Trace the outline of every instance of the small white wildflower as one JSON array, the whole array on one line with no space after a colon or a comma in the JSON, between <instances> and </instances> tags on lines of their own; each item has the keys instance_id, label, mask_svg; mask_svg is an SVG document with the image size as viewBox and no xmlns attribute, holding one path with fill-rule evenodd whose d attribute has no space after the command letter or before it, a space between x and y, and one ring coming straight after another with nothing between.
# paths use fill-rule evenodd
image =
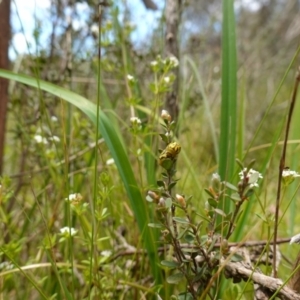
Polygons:
<instances>
[{"instance_id":1,"label":"small white wildflower","mask_svg":"<svg viewBox=\"0 0 300 300\"><path fill-rule=\"evenodd\" d=\"M49 137L49 141L50 140L54 142L60 142L60 138L56 136L51 136L53 137Z\"/></svg>"},{"instance_id":2,"label":"small white wildflower","mask_svg":"<svg viewBox=\"0 0 300 300\"><path fill-rule=\"evenodd\" d=\"M130 82L134 82L135 79L134 78L132 75L128 74L127 77L128 81Z\"/></svg>"},{"instance_id":3,"label":"small white wildflower","mask_svg":"<svg viewBox=\"0 0 300 300\"><path fill-rule=\"evenodd\" d=\"M251 189L253 187L257 187L259 186L258 183L257 183L260 178L263 178L262 174L257 171L253 169L250 169L247 173L247 169L245 167L239 174L241 180L245 180L245 174L248 181L248 183Z\"/></svg>"},{"instance_id":4,"label":"small white wildflower","mask_svg":"<svg viewBox=\"0 0 300 300\"><path fill-rule=\"evenodd\" d=\"M163 77L165 78L163 79L165 83L169 83L170 81L170 77L166 76L167 77Z\"/></svg>"},{"instance_id":5,"label":"small white wildflower","mask_svg":"<svg viewBox=\"0 0 300 300\"><path fill-rule=\"evenodd\" d=\"M35 135L34 138L34 140L37 142L35 143L47 145L48 143L47 139L46 138L41 136L42 135Z\"/></svg>"},{"instance_id":6,"label":"small white wildflower","mask_svg":"<svg viewBox=\"0 0 300 300\"><path fill-rule=\"evenodd\" d=\"M132 124L135 124L140 125L141 124L141 120L137 117L131 117L130 120Z\"/></svg>"},{"instance_id":7,"label":"small white wildflower","mask_svg":"<svg viewBox=\"0 0 300 300\"><path fill-rule=\"evenodd\" d=\"M82 199L83 198L81 194L79 193L74 193L72 194L71 194L67 197L69 198L64 199L67 201L74 202L80 202Z\"/></svg>"},{"instance_id":8,"label":"small white wildflower","mask_svg":"<svg viewBox=\"0 0 300 300\"><path fill-rule=\"evenodd\" d=\"M300 177L300 174L295 171L289 170L290 169L285 169L284 171L283 169L282 176L285 177L291 177L289 176L296 178L296 177Z\"/></svg>"},{"instance_id":9,"label":"small white wildflower","mask_svg":"<svg viewBox=\"0 0 300 300\"><path fill-rule=\"evenodd\" d=\"M296 243L294 244L300 244L300 234L296 234L298 235L293 236L290 241L290 244Z\"/></svg>"},{"instance_id":10,"label":"small white wildflower","mask_svg":"<svg viewBox=\"0 0 300 300\"><path fill-rule=\"evenodd\" d=\"M51 115L51 121L53 122L57 122L58 120L58 118L57 117L53 115L52 117Z\"/></svg>"},{"instance_id":11,"label":"small white wildflower","mask_svg":"<svg viewBox=\"0 0 300 300\"><path fill-rule=\"evenodd\" d=\"M287 186L287 185L291 184L294 180L295 178L300 177L300 174L295 171L290 170L290 169L287 168L283 170L282 174L282 178L283 184Z\"/></svg>"},{"instance_id":12,"label":"small white wildflower","mask_svg":"<svg viewBox=\"0 0 300 300\"><path fill-rule=\"evenodd\" d=\"M112 251L108 250L103 250L102 252L101 250L101 255L105 257L108 257L112 255Z\"/></svg>"},{"instance_id":13,"label":"small white wildflower","mask_svg":"<svg viewBox=\"0 0 300 300\"><path fill-rule=\"evenodd\" d=\"M159 64L158 63L157 61L153 61L149 64L153 67L155 67Z\"/></svg>"},{"instance_id":14,"label":"small white wildflower","mask_svg":"<svg viewBox=\"0 0 300 300\"><path fill-rule=\"evenodd\" d=\"M212 181L217 180L219 183L221 180L220 175L217 173L213 173L212 176Z\"/></svg>"},{"instance_id":15,"label":"small white wildflower","mask_svg":"<svg viewBox=\"0 0 300 300\"><path fill-rule=\"evenodd\" d=\"M112 165L116 162L113 160L115 159L111 158L107 160L106 163L107 166Z\"/></svg>"},{"instance_id":16,"label":"small white wildflower","mask_svg":"<svg viewBox=\"0 0 300 300\"><path fill-rule=\"evenodd\" d=\"M169 65L174 68L178 67L179 63L178 59L174 56L170 56L168 59L166 59L165 63L171 64Z\"/></svg>"},{"instance_id":17,"label":"small white wildflower","mask_svg":"<svg viewBox=\"0 0 300 300\"><path fill-rule=\"evenodd\" d=\"M77 234L78 230L76 230L76 229L72 227L66 227L68 226L61 228L60 231L61 234L67 237L74 236Z\"/></svg>"}]
</instances>

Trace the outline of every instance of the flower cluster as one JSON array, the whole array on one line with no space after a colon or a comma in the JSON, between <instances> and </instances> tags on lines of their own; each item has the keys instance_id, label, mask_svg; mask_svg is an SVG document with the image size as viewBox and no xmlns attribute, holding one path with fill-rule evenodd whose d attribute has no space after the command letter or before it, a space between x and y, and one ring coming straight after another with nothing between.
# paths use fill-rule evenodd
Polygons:
<instances>
[{"instance_id":1,"label":"flower cluster","mask_svg":"<svg viewBox=\"0 0 300 300\"><path fill-rule=\"evenodd\" d=\"M66 197L65 200L70 202L72 204L77 204L82 201L83 198L81 194L79 193L72 193L74 194L70 194L67 199Z\"/></svg>"},{"instance_id":2,"label":"flower cluster","mask_svg":"<svg viewBox=\"0 0 300 300\"><path fill-rule=\"evenodd\" d=\"M285 186L287 186L293 182L295 178L300 177L300 173L299 175L296 171L293 171L288 168L287 168L283 170L282 175L282 181Z\"/></svg>"},{"instance_id":3,"label":"flower cluster","mask_svg":"<svg viewBox=\"0 0 300 300\"><path fill-rule=\"evenodd\" d=\"M66 227L61 228L60 231L60 235L61 235L66 238L72 237L76 235L78 231L79 230L74 229L76 228L66 226Z\"/></svg>"},{"instance_id":4,"label":"flower cluster","mask_svg":"<svg viewBox=\"0 0 300 300\"><path fill-rule=\"evenodd\" d=\"M150 65L151 67L154 72L158 72L160 70L168 71L175 68L179 66L179 62L177 58L175 56L171 56L163 60L161 57L162 56L157 56L157 59L151 62Z\"/></svg>"},{"instance_id":5,"label":"flower cluster","mask_svg":"<svg viewBox=\"0 0 300 300\"><path fill-rule=\"evenodd\" d=\"M263 178L262 174L257 171L253 169L249 169L245 168L239 173L240 178L242 181L247 183L248 184L250 188L256 187L260 186L258 184L258 180Z\"/></svg>"}]
</instances>

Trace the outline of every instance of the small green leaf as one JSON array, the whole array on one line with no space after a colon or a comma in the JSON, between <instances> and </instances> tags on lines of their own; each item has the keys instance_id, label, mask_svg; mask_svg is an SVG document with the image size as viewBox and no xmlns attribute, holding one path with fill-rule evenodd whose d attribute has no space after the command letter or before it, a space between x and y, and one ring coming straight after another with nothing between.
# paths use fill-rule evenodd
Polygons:
<instances>
[{"instance_id":1,"label":"small green leaf","mask_svg":"<svg viewBox=\"0 0 300 300\"><path fill-rule=\"evenodd\" d=\"M177 183L178 182L174 181L169 184L169 188L167 189L171 190Z\"/></svg>"},{"instance_id":2,"label":"small green leaf","mask_svg":"<svg viewBox=\"0 0 300 300\"><path fill-rule=\"evenodd\" d=\"M227 216L223 210L216 208L214 210L217 214L222 216L225 217Z\"/></svg>"},{"instance_id":3,"label":"small green leaf","mask_svg":"<svg viewBox=\"0 0 300 300\"><path fill-rule=\"evenodd\" d=\"M162 140L167 144L168 144L168 137L164 134L159 134Z\"/></svg>"},{"instance_id":4,"label":"small green leaf","mask_svg":"<svg viewBox=\"0 0 300 300\"><path fill-rule=\"evenodd\" d=\"M252 188L247 191L245 196L248 198L253 195L254 191Z\"/></svg>"},{"instance_id":5,"label":"small green leaf","mask_svg":"<svg viewBox=\"0 0 300 300\"><path fill-rule=\"evenodd\" d=\"M237 193L233 193L230 197L231 200L239 202L237 201L241 201L240 195Z\"/></svg>"},{"instance_id":6,"label":"small green leaf","mask_svg":"<svg viewBox=\"0 0 300 300\"><path fill-rule=\"evenodd\" d=\"M210 205L214 208L216 208L218 203L217 202L215 199L209 198L207 200Z\"/></svg>"},{"instance_id":7,"label":"small green leaf","mask_svg":"<svg viewBox=\"0 0 300 300\"><path fill-rule=\"evenodd\" d=\"M244 168L244 167L241 161L237 158L236 157L236 162L239 166L241 169L242 171Z\"/></svg>"},{"instance_id":8,"label":"small green leaf","mask_svg":"<svg viewBox=\"0 0 300 300\"><path fill-rule=\"evenodd\" d=\"M236 253L232 255L231 260L233 262L238 262L243 261L243 257L240 255Z\"/></svg>"},{"instance_id":9,"label":"small green leaf","mask_svg":"<svg viewBox=\"0 0 300 300\"><path fill-rule=\"evenodd\" d=\"M163 160L163 162L162 160L160 164L164 169L169 170L171 169L174 163L175 162L170 159L167 158Z\"/></svg>"},{"instance_id":10,"label":"small green leaf","mask_svg":"<svg viewBox=\"0 0 300 300\"><path fill-rule=\"evenodd\" d=\"M210 197L214 198L215 196L209 189L205 188L204 190Z\"/></svg>"},{"instance_id":11,"label":"small green leaf","mask_svg":"<svg viewBox=\"0 0 300 300\"><path fill-rule=\"evenodd\" d=\"M256 213L256 216L261 219L264 223L268 223L267 219L263 216L260 215Z\"/></svg>"},{"instance_id":12,"label":"small green leaf","mask_svg":"<svg viewBox=\"0 0 300 300\"><path fill-rule=\"evenodd\" d=\"M173 217L173 220L178 223L185 224L189 224L189 221L187 219L179 217Z\"/></svg>"},{"instance_id":13,"label":"small green leaf","mask_svg":"<svg viewBox=\"0 0 300 300\"><path fill-rule=\"evenodd\" d=\"M225 186L232 190L237 192L238 191L237 187L228 182L225 182Z\"/></svg>"},{"instance_id":14,"label":"small green leaf","mask_svg":"<svg viewBox=\"0 0 300 300\"><path fill-rule=\"evenodd\" d=\"M256 161L254 158L249 164L247 167L248 172L251 168L252 168Z\"/></svg>"},{"instance_id":15,"label":"small green leaf","mask_svg":"<svg viewBox=\"0 0 300 300\"><path fill-rule=\"evenodd\" d=\"M190 243L194 242L195 238L195 236L189 233L184 236L184 240L188 243Z\"/></svg>"},{"instance_id":16,"label":"small green leaf","mask_svg":"<svg viewBox=\"0 0 300 300\"><path fill-rule=\"evenodd\" d=\"M161 265L169 268L178 268L180 265L180 263L173 261L163 260L162 262L161 260Z\"/></svg>"},{"instance_id":17,"label":"small green leaf","mask_svg":"<svg viewBox=\"0 0 300 300\"><path fill-rule=\"evenodd\" d=\"M184 279L184 275L181 273L176 273L168 277L166 278L168 279L166 279L169 284L176 284L183 280Z\"/></svg>"},{"instance_id":18,"label":"small green leaf","mask_svg":"<svg viewBox=\"0 0 300 300\"><path fill-rule=\"evenodd\" d=\"M148 227L155 228L164 228L165 226L163 224L157 223L148 223Z\"/></svg>"},{"instance_id":19,"label":"small green leaf","mask_svg":"<svg viewBox=\"0 0 300 300\"><path fill-rule=\"evenodd\" d=\"M172 199L171 198L167 198L165 204L166 208L171 208L172 204Z\"/></svg>"},{"instance_id":20,"label":"small green leaf","mask_svg":"<svg viewBox=\"0 0 300 300\"><path fill-rule=\"evenodd\" d=\"M199 248L193 247L195 248L181 248L182 252L191 254L192 253L198 253L199 252Z\"/></svg>"},{"instance_id":21,"label":"small green leaf","mask_svg":"<svg viewBox=\"0 0 300 300\"><path fill-rule=\"evenodd\" d=\"M203 221L200 221L197 226L196 231L197 232L200 230L203 223Z\"/></svg>"},{"instance_id":22,"label":"small green leaf","mask_svg":"<svg viewBox=\"0 0 300 300\"><path fill-rule=\"evenodd\" d=\"M189 293L183 292L185 293L181 293L180 296L179 294L177 300L193 300L194 298L191 293Z\"/></svg>"},{"instance_id":23,"label":"small green leaf","mask_svg":"<svg viewBox=\"0 0 300 300\"><path fill-rule=\"evenodd\" d=\"M157 184L159 187L163 187L164 189L165 185L164 181L159 180L158 179Z\"/></svg>"},{"instance_id":24,"label":"small green leaf","mask_svg":"<svg viewBox=\"0 0 300 300\"><path fill-rule=\"evenodd\" d=\"M185 236L188 231L189 228L187 226L184 230L179 233L178 238L179 239L180 239Z\"/></svg>"},{"instance_id":25,"label":"small green leaf","mask_svg":"<svg viewBox=\"0 0 300 300\"><path fill-rule=\"evenodd\" d=\"M229 212L225 218L226 222L227 221L231 220L233 213L234 212L230 212L230 214Z\"/></svg>"}]
</instances>

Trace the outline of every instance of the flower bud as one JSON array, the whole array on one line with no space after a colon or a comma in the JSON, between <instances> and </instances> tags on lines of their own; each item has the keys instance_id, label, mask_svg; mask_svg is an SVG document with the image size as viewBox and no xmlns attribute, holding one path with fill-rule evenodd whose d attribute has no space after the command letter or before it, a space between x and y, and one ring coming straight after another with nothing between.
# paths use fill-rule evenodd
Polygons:
<instances>
[{"instance_id":1,"label":"flower bud","mask_svg":"<svg viewBox=\"0 0 300 300\"><path fill-rule=\"evenodd\" d=\"M220 187L221 179L219 174L217 173L213 173L211 181L212 182L212 186L214 190L219 191Z\"/></svg>"},{"instance_id":2,"label":"flower bud","mask_svg":"<svg viewBox=\"0 0 300 300\"><path fill-rule=\"evenodd\" d=\"M152 199L157 203L158 203L159 197L159 195L154 192L150 190L149 190L147 194L148 194L148 197L149 195L151 199Z\"/></svg>"},{"instance_id":3,"label":"flower bud","mask_svg":"<svg viewBox=\"0 0 300 300\"><path fill-rule=\"evenodd\" d=\"M166 203L165 204L165 199L162 197L161 197L158 202L158 205L162 207L165 207Z\"/></svg>"},{"instance_id":4,"label":"flower bud","mask_svg":"<svg viewBox=\"0 0 300 300\"><path fill-rule=\"evenodd\" d=\"M167 110L162 110L161 114L161 118L164 120L168 120L166 121L171 122L172 119L170 114L169 114Z\"/></svg>"},{"instance_id":5,"label":"flower bud","mask_svg":"<svg viewBox=\"0 0 300 300\"><path fill-rule=\"evenodd\" d=\"M178 194L176 194L176 198L179 204L184 208L186 208L186 202L184 197Z\"/></svg>"}]
</instances>

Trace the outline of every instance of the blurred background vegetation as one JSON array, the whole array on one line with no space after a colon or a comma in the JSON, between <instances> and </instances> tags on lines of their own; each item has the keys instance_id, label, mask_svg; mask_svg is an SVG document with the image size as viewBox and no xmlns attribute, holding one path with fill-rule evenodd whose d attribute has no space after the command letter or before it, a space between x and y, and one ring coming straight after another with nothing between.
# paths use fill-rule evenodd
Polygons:
<instances>
[{"instance_id":1,"label":"blurred background vegetation","mask_svg":"<svg viewBox=\"0 0 300 300\"><path fill-rule=\"evenodd\" d=\"M149 263L146 256L135 250L143 248L139 229L117 168L110 160L112 156L100 134L98 161L95 161L95 126L77 109L46 92L10 80L6 122L6 131L0 196L2 235L0 281L2 299L41 299L40 287L47 299L115 299L149 299L157 289L153 284ZM17 44L11 44L9 70L53 83L81 95L95 103L100 91L100 107L109 114L114 115L136 179L143 196L155 184L142 167L148 136L153 137L151 153L157 158L160 128L154 118L152 130L134 133L130 121L133 109L145 125L150 110L158 109L151 84L155 79L150 65L158 56L167 57L165 32L166 28L165 5L159 1L111 1L103 13L101 36L101 81L98 86L98 2L93 0L53 1L46 8L50 27L45 28L43 19L32 13L36 26L32 33L34 44L28 49L19 49ZM270 238L272 223L269 219L274 213L279 161L281 150L282 132L299 58L289 67L299 47L300 1L264 0L260 1L235 1L237 59L238 63L237 82L238 139L236 152L239 159L249 163L252 159L256 160L255 168L264 174L263 184L253 199L236 239L258 240ZM222 55L222 1L210 0L182 1L178 40L179 80L177 132L182 151L177 164L178 192L193 197L190 206L195 218L204 213L205 187L209 186L212 173L217 172L219 151ZM95 249L99 258L99 279L92 281L88 262L91 256L88 239L91 228L80 229L90 220L88 214L83 222L79 214L72 214L66 200L70 194L81 193L85 203L93 203L95 184L95 162L97 162L97 198L95 210L98 230ZM300 231L297 199L298 181L286 190L281 211L282 218L278 237L288 237ZM291 169L299 170L299 104L297 104L290 134L287 163ZM67 225L77 228L79 232L73 242L59 239L60 229ZM170 295L184 289L184 285L175 287L164 283L162 298L169 299ZM241 291L233 284L227 287L222 299L234 299ZM295 250L284 244L281 249L288 257L296 256ZM284 278L291 267L285 260L278 274ZM54 268L55 263L75 263L74 272L62 264L58 270ZM159 98L159 110L165 108L163 93ZM244 293L239 299L252 299L250 294ZM137 79L131 85L128 74ZM25 265L30 266L28 271L20 270ZM153 20L145 26L143 20ZM12 23L12 36L16 33ZM155 167L156 176L161 172Z\"/></svg>"}]
</instances>

